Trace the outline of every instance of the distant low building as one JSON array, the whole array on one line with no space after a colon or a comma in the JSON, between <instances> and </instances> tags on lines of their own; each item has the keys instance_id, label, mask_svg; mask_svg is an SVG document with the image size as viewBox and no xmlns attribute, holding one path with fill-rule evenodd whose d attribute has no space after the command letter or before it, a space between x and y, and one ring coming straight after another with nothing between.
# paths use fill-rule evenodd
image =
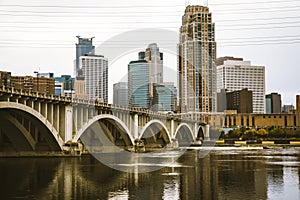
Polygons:
<instances>
[{"instance_id":1,"label":"distant low building","mask_svg":"<svg viewBox=\"0 0 300 200\"><path fill-rule=\"evenodd\" d=\"M267 94L266 97L266 114L279 113L281 113L281 95L277 93L270 93L272 94Z\"/></svg>"},{"instance_id":2,"label":"distant low building","mask_svg":"<svg viewBox=\"0 0 300 200\"><path fill-rule=\"evenodd\" d=\"M295 108L294 105L283 105L282 110L283 113L294 113L295 112Z\"/></svg>"},{"instance_id":3,"label":"distant low building","mask_svg":"<svg viewBox=\"0 0 300 200\"><path fill-rule=\"evenodd\" d=\"M54 73L53 73L47 72L49 73L37 73L38 78L39 77L50 78L54 78Z\"/></svg>"},{"instance_id":4,"label":"distant low building","mask_svg":"<svg viewBox=\"0 0 300 200\"><path fill-rule=\"evenodd\" d=\"M25 76L11 76L11 85L16 89L18 89L28 91L36 92L53 95L55 94L55 82L54 78L39 77Z\"/></svg>"},{"instance_id":5,"label":"distant low building","mask_svg":"<svg viewBox=\"0 0 300 200\"><path fill-rule=\"evenodd\" d=\"M55 81L55 95L58 96L64 96L64 84L61 82L59 82Z\"/></svg>"},{"instance_id":6,"label":"distant low building","mask_svg":"<svg viewBox=\"0 0 300 200\"><path fill-rule=\"evenodd\" d=\"M11 72L1 71L0 72L0 87L4 86L7 87L11 87Z\"/></svg>"},{"instance_id":7,"label":"distant low building","mask_svg":"<svg viewBox=\"0 0 300 200\"><path fill-rule=\"evenodd\" d=\"M237 110L237 113L253 113L253 102L252 91L248 91L248 89L243 89L238 91L228 92L226 95L226 100L227 106L226 110Z\"/></svg>"},{"instance_id":8,"label":"distant low building","mask_svg":"<svg viewBox=\"0 0 300 200\"><path fill-rule=\"evenodd\" d=\"M59 95L60 93L60 96L73 97L71 96L75 93L74 89L74 85L75 79L73 78L69 75L63 75L60 77L55 77L55 95ZM62 87L61 85L62 83Z\"/></svg>"}]
</instances>

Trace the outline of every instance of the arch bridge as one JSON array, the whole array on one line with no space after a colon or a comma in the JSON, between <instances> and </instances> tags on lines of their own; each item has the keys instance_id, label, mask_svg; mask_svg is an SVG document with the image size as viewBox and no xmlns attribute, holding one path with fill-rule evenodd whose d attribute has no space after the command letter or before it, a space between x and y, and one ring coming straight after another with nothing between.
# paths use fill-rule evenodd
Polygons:
<instances>
[{"instance_id":1,"label":"arch bridge","mask_svg":"<svg viewBox=\"0 0 300 200\"><path fill-rule=\"evenodd\" d=\"M167 147L188 146L197 140L201 139L208 138L208 125L202 120L201 115L185 114L161 114L141 109L131 109L95 101L62 97L37 93L33 92L18 90L11 88L0 87L0 154L12 152L60 152L73 145L77 146L81 143L91 151L100 151L115 147L119 147L123 149L134 151L141 146L147 149Z\"/></svg>"}]
</instances>

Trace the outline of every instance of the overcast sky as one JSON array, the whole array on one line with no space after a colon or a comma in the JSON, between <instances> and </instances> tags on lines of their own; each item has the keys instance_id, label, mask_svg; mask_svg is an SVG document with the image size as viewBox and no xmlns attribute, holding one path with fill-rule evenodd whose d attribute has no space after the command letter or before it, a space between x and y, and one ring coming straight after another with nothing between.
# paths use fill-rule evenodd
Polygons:
<instances>
[{"instance_id":1,"label":"overcast sky","mask_svg":"<svg viewBox=\"0 0 300 200\"><path fill-rule=\"evenodd\" d=\"M89 37L95 37L94 44L101 53L118 52L118 55L106 55L110 60L109 71L110 97L112 92L111 85L125 77L128 62L137 58L136 52L145 48L149 42L157 42L166 55L165 64L173 72L167 81L176 81L176 42L181 20L186 4L194 4L205 5L205 1L159 0L146 1L142 0L87 0L83 1L75 0L54 0L50 1L36 0L0 0L0 70L11 71L13 75L34 75L33 71L48 72L54 72L56 76L67 74L73 75L76 36ZM282 95L283 104L295 104L295 95L300 93L299 63L300 59L300 0L289 0L285 1L271 0L240 1L234 0L210 0L208 5L212 13L216 28L217 56L229 56L240 57L251 61L253 65L262 65L266 67L266 93L277 92ZM164 34L156 41L154 35L160 33L152 29L174 32L172 36ZM136 36L139 45L123 36L128 31L137 31L129 37ZM146 35L150 40L143 41ZM140 37L136 35L138 33L145 35Z\"/></svg>"}]
</instances>

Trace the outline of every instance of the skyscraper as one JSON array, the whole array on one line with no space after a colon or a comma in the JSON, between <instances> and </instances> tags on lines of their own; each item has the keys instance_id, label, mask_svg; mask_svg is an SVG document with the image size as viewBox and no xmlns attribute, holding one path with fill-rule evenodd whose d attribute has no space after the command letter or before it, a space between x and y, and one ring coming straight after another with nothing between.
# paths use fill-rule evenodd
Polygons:
<instances>
[{"instance_id":1,"label":"skyscraper","mask_svg":"<svg viewBox=\"0 0 300 200\"><path fill-rule=\"evenodd\" d=\"M150 95L150 80L149 65L147 61L145 60L138 60L136 61L131 61L128 66L128 94L129 106L132 107L137 107L142 108L149 109L151 105L150 100L151 102Z\"/></svg>"},{"instance_id":2,"label":"skyscraper","mask_svg":"<svg viewBox=\"0 0 300 200\"><path fill-rule=\"evenodd\" d=\"M153 84L162 83L163 81L163 53L160 52L158 47L156 43L152 43L150 44L149 44L145 52L139 52L139 59L143 59L147 61L149 65L149 70L150 86L149 84L150 97L152 100L153 96Z\"/></svg>"},{"instance_id":3,"label":"skyscraper","mask_svg":"<svg viewBox=\"0 0 300 200\"><path fill-rule=\"evenodd\" d=\"M217 88L219 93L222 89L226 89L230 92L240 90L246 88L250 91L252 91L253 97L253 113L264 113L265 111L265 66L252 66L250 61L232 60L227 60L222 63L224 64L217 66Z\"/></svg>"},{"instance_id":4,"label":"skyscraper","mask_svg":"<svg viewBox=\"0 0 300 200\"><path fill-rule=\"evenodd\" d=\"M85 82L85 91L89 99L96 99L106 103L108 102L108 59L101 55L87 55L85 56L81 56L80 59L80 69L82 69L83 75Z\"/></svg>"},{"instance_id":5,"label":"skyscraper","mask_svg":"<svg viewBox=\"0 0 300 200\"><path fill-rule=\"evenodd\" d=\"M128 66L128 84L129 106L132 107L137 107L149 109L151 108L153 101L153 93L154 89L153 88L154 84L158 84L163 83L163 53L160 52L158 47L156 43L148 44L146 51L139 52L138 57L139 59L135 61L131 61Z\"/></svg>"},{"instance_id":6,"label":"skyscraper","mask_svg":"<svg viewBox=\"0 0 300 200\"><path fill-rule=\"evenodd\" d=\"M209 8L204 6L187 6L184 14L182 18L182 25L180 29L180 35L178 49L178 78L179 100L179 104L181 112L187 112L191 111L202 112L212 112L216 110L216 94L217 90L216 85L216 70L215 65L216 53L215 30L215 26L212 20L212 15L209 11Z\"/></svg>"},{"instance_id":7,"label":"skyscraper","mask_svg":"<svg viewBox=\"0 0 300 200\"><path fill-rule=\"evenodd\" d=\"M113 104L118 105L124 106L127 107L128 105L128 83L126 82L118 82L113 85Z\"/></svg>"},{"instance_id":8,"label":"skyscraper","mask_svg":"<svg viewBox=\"0 0 300 200\"><path fill-rule=\"evenodd\" d=\"M82 75L80 71L80 56L83 56L87 54L94 53L95 47L93 45L93 38L95 37L89 38L81 38L80 36L76 36L78 39L78 43L76 45L76 52L75 69L75 77L80 76Z\"/></svg>"}]
</instances>

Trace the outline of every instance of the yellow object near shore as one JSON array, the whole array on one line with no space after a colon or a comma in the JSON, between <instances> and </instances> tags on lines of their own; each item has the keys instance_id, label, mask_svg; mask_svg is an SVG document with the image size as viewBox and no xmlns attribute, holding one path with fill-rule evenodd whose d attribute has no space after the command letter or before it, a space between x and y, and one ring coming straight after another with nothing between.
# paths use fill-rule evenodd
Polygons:
<instances>
[{"instance_id":1,"label":"yellow object near shore","mask_svg":"<svg viewBox=\"0 0 300 200\"><path fill-rule=\"evenodd\" d=\"M247 141L236 141L233 143L237 144L246 145L247 143Z\"/></svg>"},{"instance_id":2,"label":"yellow object near shore","mask_svg":"<svg viewBox=\"0 0 300 200\"><path fill-rule=\"evenodd\" d=\"M274 141L262 141L262 144L268 144L266 145L274 144Z\"/></svg>"},{"instance_id":3,"label":"yellow object near shore","mask_svg":"<svg viewBox=\"0 0 300 200\"><path fill-rule=\"evenodd\" d=\"M290 144L293 145L300 145L300 141L290 141Z\"/></svg>"}]
</instances>

